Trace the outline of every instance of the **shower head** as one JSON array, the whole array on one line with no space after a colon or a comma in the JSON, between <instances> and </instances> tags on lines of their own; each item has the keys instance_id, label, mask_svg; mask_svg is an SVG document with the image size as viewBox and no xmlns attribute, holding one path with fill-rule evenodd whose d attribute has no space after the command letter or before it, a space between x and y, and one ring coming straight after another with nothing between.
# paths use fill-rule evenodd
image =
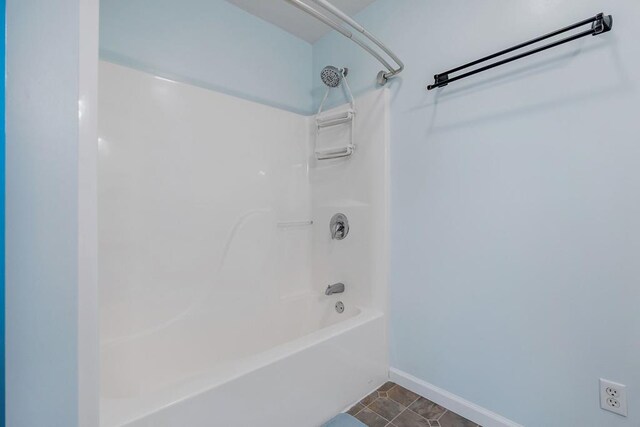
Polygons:
<instances>
[{"instance_id":1,"label":"shower head","mask_svg":"<svg viewBox=\"0 0 640 427\"><path fill-rule=\"evenodd\" d=\"M342 81L343 77L347 75L349 69L339 69L333 66L326 66L321 72L321 80L327 87L332 88L338 87Z\"/></svg>"}]
</instances>

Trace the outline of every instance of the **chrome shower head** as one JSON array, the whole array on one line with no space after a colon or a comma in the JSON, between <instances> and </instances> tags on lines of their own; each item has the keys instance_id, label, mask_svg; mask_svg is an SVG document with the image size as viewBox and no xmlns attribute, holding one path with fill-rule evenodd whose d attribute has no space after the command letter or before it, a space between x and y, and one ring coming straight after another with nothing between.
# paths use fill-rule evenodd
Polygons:
<instances>
[{"instance_id":1,"label":"chrome shower head","mask_svg":"<svg viewBox=\"0 0 640 427\"><path fill-rule=\"evenodd\" d=\"M343 77L347 75L348 70L346 68L342 69L339 69L333 66L326 66L321 72L321 79L326 86L330 88L334 88L339 86L342 81Z\"/></svg>"}]
</instances>

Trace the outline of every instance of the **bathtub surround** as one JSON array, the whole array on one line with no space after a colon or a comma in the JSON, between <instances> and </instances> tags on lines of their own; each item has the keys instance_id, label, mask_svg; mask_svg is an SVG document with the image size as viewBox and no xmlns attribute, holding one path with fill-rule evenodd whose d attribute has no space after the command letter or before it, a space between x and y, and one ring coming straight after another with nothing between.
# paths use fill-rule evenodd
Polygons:
<instances>
[{"instance_id":1,"label":"bathtub surround","mask_svg":"<svg viewBox=\"0 0 640 427\"><path fill-rule=\"evenodd\" d=\"M105 60L169 78L300 113L310 114L313 109L313 101L309 94L312 76L312 49L311 45L223 0L101 0L100 5L100 57Z\"/></svg>"},{"instance_id":2,"label":"bathtub surround","mask_svg":"<svg viewBox=\"0 0 640 427\"><path fill-rule=\"evenodd\" d=\"M315 160L315 119L108 63L100 62L99 179L99 222L101 345L101 427L175 425L186 419L191 427L210 426L212 417L223 426L271 425L280 427L322 424L347 405L386 380L388 366L386 332L388 91L378 90L356 99L355 152L349 159ZM347 216L352 227L343 240L332 239L329 224L337 211ZM344 283L334 287L335 293L326 296L327 285ZM326 112L339 115L347 106Z\"/></svg>"},{"instance_id":3,"label":"bathtub surround","mask_svg":"<svg viewBox=\"0 0 640 427\"><path fill-rule=\"evenodd\" d=\"M354 17L383 40L408 64L400 79L391 82L392 239L391 244L391 365L404 377L415 377L420 382L526 426L541 426L540 414L554 414L542 423L550 427L570 426L611 427L639 425L640 411L630 412L626 419L599 408L598 378L607 378L637 389L640 385L640 325L637 307L640 300L638 249L640 242L640 153L638 120L640 52L640 8L637 1L459 1L379 0ZM597 37L588 37L429 92L424 89L436 73L599 12L615 15L614 31ZM329 63L349 67L349 83L356 94L375 87L371 74L378 64L338 35L330 34L314 44L314 68L316 72ZM629 408L640 408L640 393L629 394ZM314 80L316 100L323 94L321 84Z\"/></svg>"}]
</instances>

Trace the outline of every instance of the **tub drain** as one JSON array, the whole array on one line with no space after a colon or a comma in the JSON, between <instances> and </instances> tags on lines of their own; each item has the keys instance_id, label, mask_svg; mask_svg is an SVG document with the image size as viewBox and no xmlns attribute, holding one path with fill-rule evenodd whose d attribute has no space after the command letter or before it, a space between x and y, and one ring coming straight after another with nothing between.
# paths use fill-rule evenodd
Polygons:
<instances>
[{"instance_id":1,"label":"tub drain","mask_svg":"<svg viewBox=\"0 0 640 427\"><path fill-rule=\"evenodd\" d=\"M335 308L338 313L343 313L345 308L343 303L342 301L338 301L335 305Z\"/></svg>"}]
</instances>

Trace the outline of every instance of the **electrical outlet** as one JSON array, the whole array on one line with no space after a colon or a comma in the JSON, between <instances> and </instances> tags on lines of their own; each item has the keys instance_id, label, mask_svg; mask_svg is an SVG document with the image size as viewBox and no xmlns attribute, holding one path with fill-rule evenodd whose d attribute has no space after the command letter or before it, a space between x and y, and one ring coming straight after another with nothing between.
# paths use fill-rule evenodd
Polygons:
<instances>
[{"instance_id":1,"label":"electrical outlet","mask_svg":"<svg viewBox=\"0 0 640 427\"><path fill-rule=\"evenodd\" d=\"M627 416L627 405L626 386L622 384L617 383L601 378L600 381L600 400L601 408L623 416Z\"/></svg>"}]
</instances>

